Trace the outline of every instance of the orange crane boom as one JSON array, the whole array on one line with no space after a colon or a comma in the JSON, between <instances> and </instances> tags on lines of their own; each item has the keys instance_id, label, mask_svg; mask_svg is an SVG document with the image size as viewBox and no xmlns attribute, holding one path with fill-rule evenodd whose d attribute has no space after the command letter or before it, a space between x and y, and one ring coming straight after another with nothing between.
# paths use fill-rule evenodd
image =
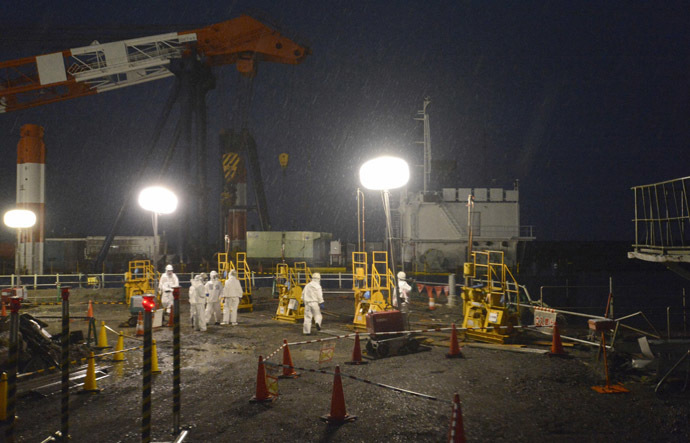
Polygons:
<instances>
[{"instance_id":1,"label":"orange crane boom","mask_svg":"<svg viewBox=\"0 0 690 443\"><path fill-rule=\"evenodd\" d=\"M13 60L0 63L0 113L15 111L143 83L175 75L168 68L171 60L195 53L208 66L235 64L239 72L250 77L256 72L256 61L263 61L288 64L299 64L310 52L309 48L298 44L250 16L244 15L224 22L193 30L119 41L101 44L96 42L88 46L74 48L60 52Z\"/></svg>"}]
</instances>

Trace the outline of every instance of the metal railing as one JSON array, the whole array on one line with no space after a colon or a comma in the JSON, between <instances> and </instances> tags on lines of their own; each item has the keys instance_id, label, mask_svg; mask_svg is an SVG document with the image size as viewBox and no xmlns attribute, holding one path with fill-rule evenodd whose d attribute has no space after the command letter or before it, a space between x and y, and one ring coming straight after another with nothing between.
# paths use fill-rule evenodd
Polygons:
<instances>
[{"instance_id":1,"label":"metal railing","mask_svg":"<svg viewBox=\"0 0 690 443\"><path fill-rule=\"evenodd\" d=\"M91 288L95 289L114 288L123 288L125 281L125 273L110 273L88 274L84 273L64 274L26 274L20 275L16 274L0 275L0 288L23 286L29 290L48 289L67 286L75 288ZM352 273L334 273L332 274L322 274L322 285L326 289L351 289ZM251 278L253 287L271 287L275 275L259 275L252 271ZM194 273L176 273L182 287L188 287L193 277Z\"/></svg>"},{"instance_id":2,"label":"metal railing","mask_svg":"<svg viewBox=\"0 0 690 443\"><path fill-rule=\"evenodd\" d=\"M686 177L657 183L633 187L635 210L633 222L635 227L635 240L633 247L636 253L659 255L681 254L690 252L690 219L689 202L687 190L690 185L690 177Z\"/></svg>"}]
</instances>

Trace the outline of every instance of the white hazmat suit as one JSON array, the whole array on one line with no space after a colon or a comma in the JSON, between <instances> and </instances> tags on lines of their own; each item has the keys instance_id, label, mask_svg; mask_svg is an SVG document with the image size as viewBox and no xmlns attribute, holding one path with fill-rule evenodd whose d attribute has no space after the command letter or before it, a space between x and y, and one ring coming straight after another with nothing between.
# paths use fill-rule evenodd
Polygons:
<instances>
[{"instance_id":1,"label":"white hazmat suit","mask_svg":"<svg viewBox=\"0 0 690 443\"><path fill-rule=\"evenodd\" d=\"M166 314L170 314L170 309L173 303L173 287L179 287L179 280L175 273L174 275L172 265L166 265L166 272L161 277L159 281L158 291L161 296L161 302Z\"/></svg>"},{"instance_id":2,"label":"white hazmat suit","mask_svg":"<svg viewBox=\"0 0 690 443\"><path fill-rule=\"evenodd\" d=\"M223 287L216 271L211 271L210 275L210 279L205 286L206 294L208 294L206 309L206 322L209 324L219 324L221 320L221 314L220 297Z\"/></svg>"},{"instance_id":3,"label":"white hazmat suit","mask_svg":"<svg viewBox=\"0 0 690 443\"><path fill-rule=\"evenodd\" d=\"M197 275L193 278L189 292L190 310L192 314L192 321L194 329L202 332L206 331L206 318L204 308L206 299L205 290L202 277Z\"/></svg>"},{"instance_id":4,"label":"white hazmat suit","mask_svg":"<svg viewBox=\"0 0 690 443\"><path fill-rule=\"evenodd\" d=\"M237 274L235 270L232 270L228 279L226 280L222 295L223 299L223 320L222 324L227 325L230 321L233 325L237 325L237 317L238 307L243 294L243 290L239 281L237 278Z\"/></svg>"},{"instance_id":5,"label":"white hazmat suit","mask_svg":"<svg viewBox=\"0 0 690 443\"><path fill-rule=\"evenodd\" d=\"M320 284L320 273L314 273L311 280L304 288L302 293L302 297L305 308L304 315L303 334L307 335L311 334L312 318L313 318L317 328L319 331L321 329L322 317L320 307L324 302L322 288Z\"/></svg>"},{"instance_id":6,"label":"white hazmat suit","mask_svg":"<svg viewBox=\"0 0 690 443\"><path fill-rule=\"evenodd\" d=\"M409 313L409 293L412 289L410 285L406 282L406 274L401 271L397 273L398 281L398 287L397 289L398 307L402 313Z\"/></svg>"}]
</instances>

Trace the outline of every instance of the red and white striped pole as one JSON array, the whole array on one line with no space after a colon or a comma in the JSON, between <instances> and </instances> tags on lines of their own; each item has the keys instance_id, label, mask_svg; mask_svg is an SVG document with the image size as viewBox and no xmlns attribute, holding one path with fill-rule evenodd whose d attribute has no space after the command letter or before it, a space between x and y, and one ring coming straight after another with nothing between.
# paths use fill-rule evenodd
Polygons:
<instances>
[{"instance_id":1,"label":"red and white striped pole","mask_svg":"<svg viewBox=\"0 0 690 443\"><path fill-rule=\"evenodd\" d=\"M37 218L36 223L33 228L20 230L18 241L15 266L17 272L22 271L19 266L24 266L27 274L42 274L44 262L45 206L45 146L43 140L44 131L43 127L33 124L26 124L21 127L20 133L21 137L17 146L17 197L16 201L18 209L25 209L33 211Z\"/></svg>"}]
</instances>

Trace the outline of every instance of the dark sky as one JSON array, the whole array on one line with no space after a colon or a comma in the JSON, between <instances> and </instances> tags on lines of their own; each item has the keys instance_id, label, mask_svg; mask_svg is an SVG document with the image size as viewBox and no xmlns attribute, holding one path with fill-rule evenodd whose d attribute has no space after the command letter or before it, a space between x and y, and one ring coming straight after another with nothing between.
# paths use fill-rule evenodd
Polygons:
<instances>
[{"instance_id":1,"label":"dark sky","mask_svg":"<svg viewBox=\"0 0 690 443\"><path fill-rule=\"evenodd\" d=\"M259 8L314 52L299 66L262 64L255 80L249 128L256 137L273 228L333 232L337 238L355 241L357 170L364 161L383 152L405 157L411 165L421 164L422 125L413 119L425 96L431 96L430 114L433 157L457 163L454 175L439 185L450 187L512 187L516 178L520 182L522 225L533 225L539 240L633 240L633 197L630 187L689 175L690 117L690 8L688 2L529 2L441 1L426 2L356 1L181 1L138 2L14 1L0 3L0 60L7 60L118 39L183 30L231 19L244 12ZM151 137L174 80L169 79L0 116L0 143L4 158L0 171L1 209L12 207L15 197L15 159L20 126L28 122L45 126L47 153L47 235L80 234L105 235ZM218 131L234 126L232 108L240 84L233 66L217 69L217 88L208 94L210 165L218 161ZM135 207L120 234L150 235L150 218ZM383 232L380 197L368 194L367 202L373 225L368 232ZM284 174L279 168L278 153L288 152L291 161ZM410 189L421 187L421 170L415 167ZM208 209L212 220L219 211L215 203ZM161 222L162 230L176 219L172 216ZM212 169L208 178L218 180L218 169Z\"/></svg>"}]
</instances>

